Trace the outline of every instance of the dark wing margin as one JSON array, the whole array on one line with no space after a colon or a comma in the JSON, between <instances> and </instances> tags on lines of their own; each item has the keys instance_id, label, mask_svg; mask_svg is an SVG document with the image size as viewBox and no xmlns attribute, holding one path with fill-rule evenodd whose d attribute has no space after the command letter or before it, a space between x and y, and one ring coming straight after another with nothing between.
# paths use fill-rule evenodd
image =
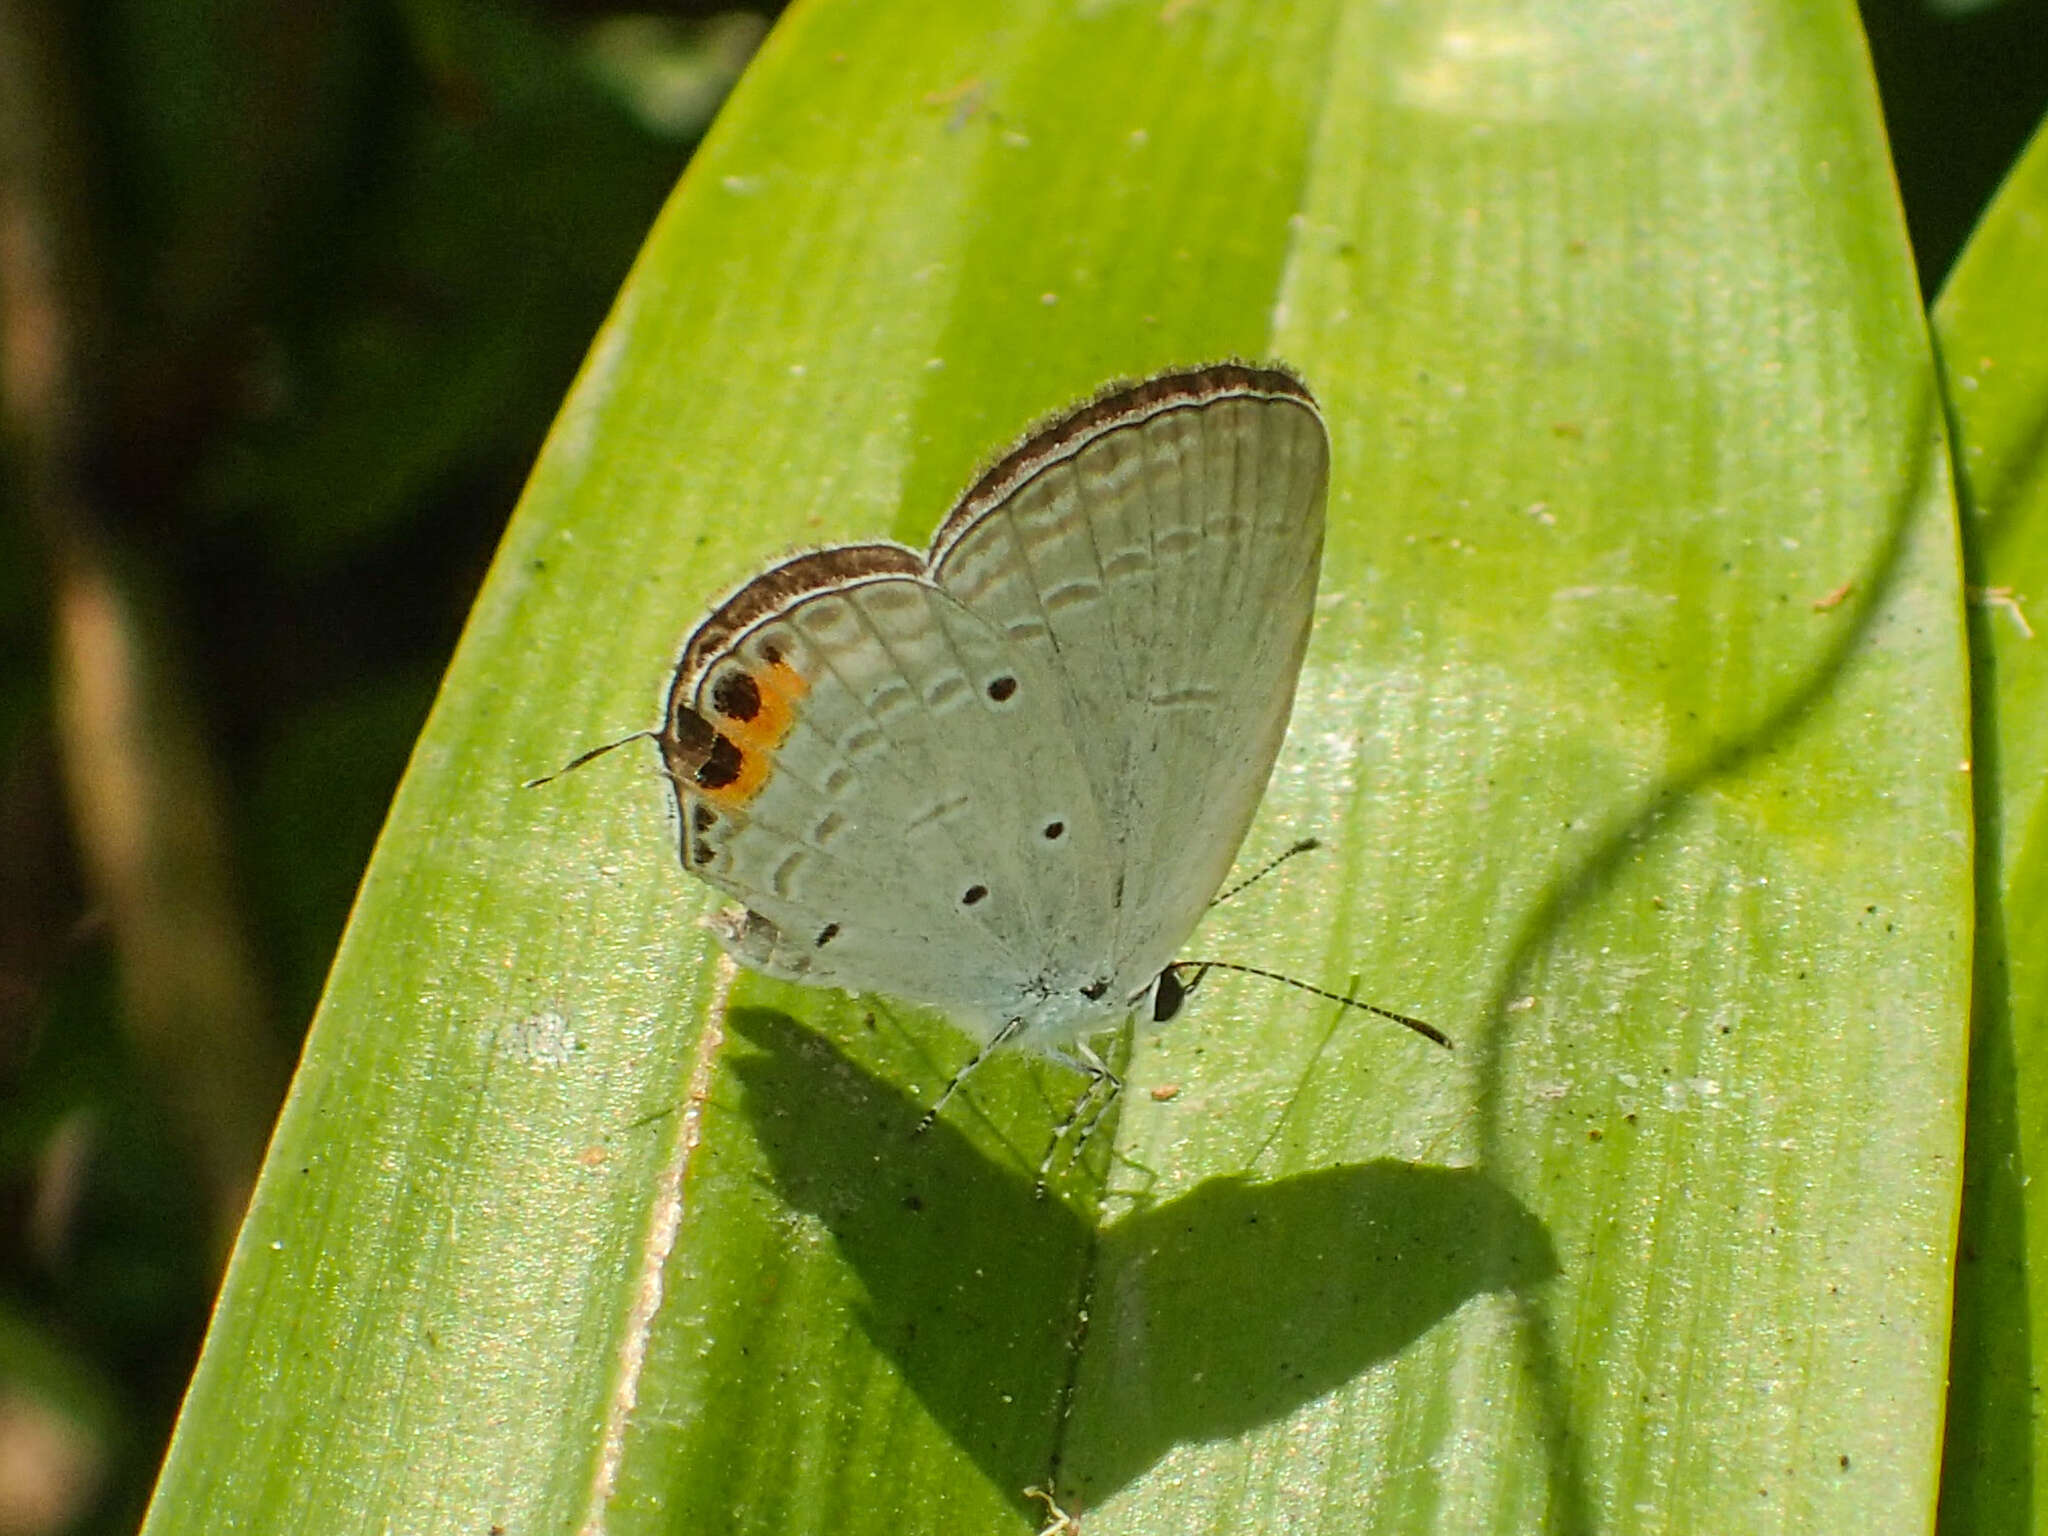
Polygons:
<instances>
[{"instance_id":1,"label":"dark wing margin","mask_svg":"<svg viewBox=\"0 0 2048 1536\"><path fill-rule=\"evenodd\" d=\"M805 595L878 575L926 576L926 560L914 550L888 541L828 547L802 554L776 564L737 589L714 607L690 635L672 681L671 700L686 695L712 660L753 624L788 608Z\"/></svg>"},{"instance_id":2,"label":"dark wing margin","mask_svg":"<svg viewBox=\"0 0 2048 1536\"><path fill-rule=\"evenodd\" d=\"M1228 395L1294 399L1319 414L1319 407L1307 384L1289 368L1225 361L1168 373L1141 381L1113 381L1085 403L1038 423L975 480L943 520L931 539L929 564L936 569L946 548L992 506L1013 495L1018 487L1055 463L1071 458L1106 431L1126 427L1169 411L1198 407Z\"/></svg>"}]
</instances>

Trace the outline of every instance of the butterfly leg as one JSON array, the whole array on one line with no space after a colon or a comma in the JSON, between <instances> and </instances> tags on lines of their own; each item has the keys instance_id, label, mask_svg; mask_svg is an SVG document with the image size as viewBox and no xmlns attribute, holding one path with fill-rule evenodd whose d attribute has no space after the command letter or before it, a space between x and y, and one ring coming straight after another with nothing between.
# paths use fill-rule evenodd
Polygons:
<instances>
[{"instance_id":1,"label":"butterfly leg","mask_svg":"<svg viewBox=\"0 0 2048 1536\"><path fill-rule=\"evenodd\" d=\"M1088 1082L1075 1100L1073 1108L1055 1129L1039 1167L1034 1188L1035 1197L1043 1199L1046 1195L1050 1171L1062 1142L1073 1132L1069 1164L1079 1158L1088 1140L1123 1087L1122 1079L1083 1040L1076 1044L1076 1066L1088 1076Z\"/></svg>"},{"instance_id":2,"label":"butterfly leg","mask_svg":"<svg viewBox=\"0 0 2048 1536\"><path fill-rule=\"evenodd\" d=\"M922 1134L930 1128L947 1102L966 1077L987 1057L1016 1036L1024 1026L1025 1021L1021 1016L1009 1020L992 1038L979 1048L948 1082L914 1129L913 1134Z\"/></svg>"},{"instance_id":3,"label":"butterfly leg","mask_svg":"<svg viewBox=\"0 0 2048 1536\"><path fill-rule=\"evenodd\" d=\"M1117 1100L1124 1086L1124 1080L1083 1046L1085 1057L1101 1072L1095 1086L1100 1090L1093 1111L1079 1129L1075 1137L1073 1156L1077 1159L1105 1116Z\"/></svg>"}]
</instances>

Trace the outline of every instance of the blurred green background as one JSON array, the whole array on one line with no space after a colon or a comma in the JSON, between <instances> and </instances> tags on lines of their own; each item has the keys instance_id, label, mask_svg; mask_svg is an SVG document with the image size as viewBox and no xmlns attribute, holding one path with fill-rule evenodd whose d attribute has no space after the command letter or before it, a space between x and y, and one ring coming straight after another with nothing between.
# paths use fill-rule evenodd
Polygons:
<instances>
[{"instance_id":1,"label":"blurred green background","mask_svg":"<svg viewBox=\"0 0 2048 1536\"><path fill-rule=\"evenodd\" d=\"M383 812L528 464L647 227L776 9L687 4L637 10L496 0L0 0L0 1461L0 1534L129 1529L138 1517L203 1329L214 1279ZM1924 290L1931 294L2048 101L2048 0L1872 0L1863 6Z\"/></svg>"}]
</instances>

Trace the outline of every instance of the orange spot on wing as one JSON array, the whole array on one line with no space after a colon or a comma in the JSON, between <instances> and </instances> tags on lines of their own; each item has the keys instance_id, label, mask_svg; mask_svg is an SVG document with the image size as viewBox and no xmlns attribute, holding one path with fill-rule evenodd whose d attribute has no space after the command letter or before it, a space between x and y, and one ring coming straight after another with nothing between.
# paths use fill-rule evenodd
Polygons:
<instances>
[{"instance_id":1,"label":"orange spot on wing","mask_svg":"<svg viewBox=\"0 0 2048 1536\"><path fill-rule=\"evenodd\" d=\"M785 662L779 661L749 675L759 691L760 706L751 719L740 721L720 717L718 731L740 752L739 774L725 786L700 791L704 798L729 809L743 807L753 800L772 776L774 756L796 721L801 701L808 691L808 682Z\"/></svg>"}]
</instances>

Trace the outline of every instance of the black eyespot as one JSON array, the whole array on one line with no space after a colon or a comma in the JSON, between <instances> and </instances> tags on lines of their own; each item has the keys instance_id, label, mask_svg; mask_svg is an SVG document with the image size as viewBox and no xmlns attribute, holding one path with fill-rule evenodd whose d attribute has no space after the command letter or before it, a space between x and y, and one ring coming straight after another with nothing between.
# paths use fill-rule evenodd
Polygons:
<instances>
[{"instance_id":1,"label":"black eyespot","mask_svg":"<svg viewBox=\"0 0 2048 1536\"><path fill-rule=\"evenodd\" d=\"M1083 996L1091 1001L1099 1000L1105 993L1109 984L1107 980L1098 980L1080 989Z\"/></svg>"},{"instance_id":2,"label":"black eyespot","mask_svg":"<svg viewBox=\"0 0 2048 1536\"><path fill-rule=\"evenodd\" d=\"M700 841L693 846L692 855L693 862L698 865L704 865L711 861L716 855L717 850L708 843Z\"/></svg>"},{"instance_id":3,"label":"black eyespot","mask_svg":"<svg viewBox=\"0 0 2048 1536\"><path fill-rule=\"evenodd\" d=\"M1187 989L1178 976L1174 967L1169 966L1159 974L1153 998L1153 1023L1165 1023L1175 1017L1183 1005Z\"/></svg>"},{"instance_id":4,"label":"black eyespot","mask_svg":"<svg viewBox=\"0 0 2048 1536\"><path fill-rule=\"evenodd\" d=\"M829 923L820 932L814 942L814 947L822 948L840 933L840 926L836 923Z\"/></svg>"},{"instance_id":5,"label":"black eyespot","mask_svg":"<svg viewBox=\"0 0 2048 1536\"><path fill-rule=\"evenodd\" d=\"M989 683L986 690L988 697L997 702L1005 702L1015 694L1018 686L1017 680L1014 676L1005 675L996 678Z\"/></svg>"},{"instance_id":6,"label":"black eyespot","mask_svg":"<svg viewBox=\"0 0 2048 1536\"><path fill-rule=\"evenodd\" d=\"M726 787L736 781L740 774L744 756L730 739L719 734L715 739L705 760L694 773L694 780L699 787L714 790Z\"/></svg>"},{"instance_id":7,"label":"black eyespot","mask_svg":"<svg viewBox=\"0 0 2048 1536\"><path fill-rule=\"evenodd\" d=\"M713 705L727 718L741 722L750 721L758 715L762 706L762 699L758 684L746 672L734 670L722 674L714 684L712 694Z\"/></svg>"},{"instance_id":8,"label":"black eyespot","mask_svg":"<svg viewBox=\"0 0 2048 1536\"><path fill-rule=\"evenodd\" d=\"M1047 824L1043 831L1043 836L1048 840L1056 840L1062 836L1065 830L1063 822L1056 820Z\"/></svg>"},{"instance_id":9,"label":"black eyespot","mask_svg":"<svg viewBox=\"0 0 2048 1536\"><path fill-rule=\"evenodd\" d=\"M758 647L758 653L762 660L771 666L780 665L784 658L784 654L779 645L772 641L765 641Z\"/></svg>"},{"instance_id":10,"label":"black eyespot","mask_svg":"<svg viewBox=\"0 0 2048 1536\"><path fill-rule=\"evenodd\" d=\"M985 899L989 893L987 887L983 885L977 884L968 888L961 898L963 905L971 906Z\"/></svg>"},{"instance_id":11,"label":"black eyespot","mask_svg":"<svg viewBox=\"0 0 2048 1536\"><path fill-rule=\"evenodd\" d=\"M707 832L717 825L718 815L708 806L699 801L692 807L692 823L694 830L700 833Z\"/></svg>"}]
</instances>

